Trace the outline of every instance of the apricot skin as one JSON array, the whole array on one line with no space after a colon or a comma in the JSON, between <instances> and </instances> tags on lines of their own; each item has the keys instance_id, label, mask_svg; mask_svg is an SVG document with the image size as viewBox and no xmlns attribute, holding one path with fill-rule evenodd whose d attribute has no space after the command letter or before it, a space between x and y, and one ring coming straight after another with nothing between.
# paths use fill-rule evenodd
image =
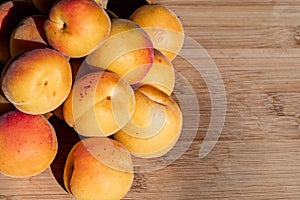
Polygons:
<instances>
[{"instance_id":1,"label":"apricot skin","mask_svg":"<svg viewBox=\"0 0 300 200\"><path fill-rule=\"evenodd\" d=\"M21 111L31 114L43 114L51 111L60 106L67 97L71 89L72 81L72 76L70 64L66 58L62 54L55 50L48 48L38 48L22 52L8 62L2 74L2 79L1 86L5 97Z\"/></svg>"},{"instance_id":2,"label":"apricot skin","mask_svg":"<svg viewBox=\"0 0 300 200\"><path fill-rule=\"evenodd\" d=\"M123 145L114 140L107 138L99 137L97 138L91 138L85 139L77 143L70 152L67 159L64 171L64 183L69 193L70 193L78 200L118 200L123 198L130 189L134 178L133 169L130 153L128 151Z\"/></svg>"},{"instance_id":3,"label":"apricot skin","mask_svg":"<svg viewBox=\"0 0 300 200\"><path fill-rule=\"evenodd\" d=\"M140 25L149 35L152 41L155 48L160 50L172 61L179 53L183 45L184 41L184 31L183 26L180 20L176 14L171 10L165 6L160 5L156 4L148 4L150 5L145 5L138 8L129 18Z\"/></svg>"},{"instance_id":4,"label":"apricot skin","mask_svg":"<svg viewBox=\"0 0 300 200\"><path fill-rule=\"evenodd\" d=\"M113 135L116 140L124 145L134 156L144 158L153 158L163 156L171 150L176 143L181 133L182 125L182 114L179 105L167 94L151 85L145 85L135 90L135 95L136 103L135 110L131 119L122 129ZM151 116L151 112L155 113Z\"/></svg>"},{"instance_id":5,"label":"apricot skin","mask_svg":"<svg viewBox=\"0 0 300 200\"><path fill-rule=\"evenodd\" d=\"M43 27L44 23L47 18L43 15L33 15L23 19L19 24L14 30L10 38L10 52L12 57L16 56L17 54L21 52L29 49L38 48L49 47L46 38Z\"/></svg>"},{"instance_id":6,"label":"apricot skin","mask_svg":"<svg viewBox=\"0 0 300 200\"><path fill-rule=\"evenodd\" d=\"M108 71L96 72L89 73L77 80L76 80L68 97L64 103L63 110L63 117L67 124L72 127L81 135L88 137L96 137L109 136L121 129L128 121L133 113L135 101L132 88L128 84L128 83L116 74Z\"/></svg>"},{"instance_id":7,"label":"apricot skin","mask_svg":"<svg viewBox=\"0 0 300 200\"><path fill-rule=\"evenodd\" d=\"M58 147L58 144L54 128L43 115L32 115L21 112L17 110L14 110L0 116L0 172L8 176L17 177L25 177L37 175L50 166L56 155Z\"/></svg>"},{"instance_id":8,"label":"apricot skin","mask_svg":"<svg viewBox=\"0 0 300 200\"><path fill-rule=\"evenodd\" d=\"M135 84L144 78L149 71L153 63L154 55L154 51L152 42L147 33L138 25L132 21L124 19L113 19L112 24L111 31L108 39L93 52L86 57L86 60L88 64L96 68L105 69L113 72L117 74L126 80L130 84Z\"/></svg>"}]
</instances>

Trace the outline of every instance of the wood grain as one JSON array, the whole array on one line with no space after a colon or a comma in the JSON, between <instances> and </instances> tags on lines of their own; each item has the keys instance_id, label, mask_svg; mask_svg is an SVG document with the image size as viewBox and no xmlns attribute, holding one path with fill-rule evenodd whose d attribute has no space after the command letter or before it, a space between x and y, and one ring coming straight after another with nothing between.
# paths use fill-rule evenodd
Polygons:
<instances>
[{"instance_id":1,"label":"wood grain","mask_svg":"<svg viewBox=\"0 0 300 200\"><path fill-rule=\"evenodd\" d=\"M300 72L300 0L252 0L248 1L234 0L158 0L153 3L159 3L167 6L176 12L185 27L186 35L194 39L210 54L211 58L199 58L199 62L205 62L205 59L213 59L223 78L227 99L227 108L226 119L220 139L211 153L205 158L199 159L198 154L209 125L211 114L211 99L205 82L183 58L175 58L174 67L189 80L197 96L200 109L200 125L196 136L189 147L181 157L166 167L157 171L136 173L132 188L125 199L129 200L152 199L282 199L300 199ZM59 155L53 165L47 170L41 174L32 178L18 179L11 178L0 175L0 199L14 200L19 199L29 200L36 199L72 199L64 190L61 184L61 169L68 150L76 140L74 132L66 127L57 119L53 118L61 142ZM181 134L189 134L188 130ZM184 87L178 83L178 87Z\"/></svg>"}]
</instances>

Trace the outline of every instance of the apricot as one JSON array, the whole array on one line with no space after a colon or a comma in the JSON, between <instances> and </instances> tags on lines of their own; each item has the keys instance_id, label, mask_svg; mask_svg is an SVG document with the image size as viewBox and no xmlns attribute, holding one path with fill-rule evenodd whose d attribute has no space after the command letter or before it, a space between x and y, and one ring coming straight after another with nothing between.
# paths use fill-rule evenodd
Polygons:
<instances>
[{"instance_id":1,"label":"apricot","mask_svg":"<svg viewBox=\"0 0 300 200\"><path fill-rule=\"evenodd\" d=\"M89 73L76 80L74 84L71 92L64 104L63 111L63 116L67 124L75 129L80 134L84 136L107 136L111 135L122 128L129 120L132 115L134 109L135 101L132 88L130 86L126 81L113 72L103 71L105 72L95 72Z\"/></svg>"},{"instance_id":2,"label":"apricot","mask_svg":"<svg viewBox=\"0 0 300 200\"><path fill-rule=\"evenodd\" d=\"M98 3L93 0L58 0L51 8L49 12L49 19L45 23L44 27L48 43L66 56L76 58L84 57L96 49L108 36L110 31L111 25L110 19L108 15L102 7Z\"/></svg>"},{"instance_id":3,"label":"apricot","mask_svg":"<svg viewBox=\"0 0 300 200\"><path fill-rule=\"evenodd\" d=\"M134 156L144 158L150 158L159 157L164 155L171 150L176 143L181 133L182 125L182 114L180 108L174 100L170 96L153 86L149 85L144 85L134 91L136 102L135 109L131 120L119 131L113 135L116 140L124 145Z\"/></svg>"},{"instance_id":4,"label":"apricot","mask_svg":"<svg viewBox=\"0 0 300 200\"><path fill-rule=\"evenodd\" d=\"M123 198L130 189L134 178L132 162L130 152L121 144L114 140L107 138L89 138L81 141L76 144L69 153L64 170L64 184L68 192L72 194L77 200L118 200Z\"/></svg>"},{"instance_id":5,"label":"apricot","mask_svg":"<svg viewBox=\"0 0 300 200\"><path fill-rule=\"evenodd\" d=\"M162 52L156 49L155 48L154 55L154 61L152 66L150 70L147 74L145 78L139 83L142 84L148 84L156 87L170 96L173 91L175 83L175 71L172 63L169 59L169 58L165 56Z\"/></svg>"},{"instance_id":6,"label":"apricot","mask_svg":"<svg viewBox=\"0 0 300 200\"><path fill-rule=\"evenodd\" d=\"M62 54L55 50L48 48L39 48L26 51L19 54L9 61L5 67L2 74L2 89L5 96L16 108L23 112L31 114L43 114L52 111L61 105L65 100L69 94L72 84L72 79L71 68L69 62Z\"/></svg>"},{"instance_id":7,"label":"apricot","mask_svg":"<svg viewBox=\"0 0 300 200\"><path fill-rule=\"evenodd\" d=\"M136 11L135 9L134 13L129 18L140 25L149 35L152 41L155 48L163 52L171 61L177 56L183 45L184 39L184 32L182 24L180 20L174 12L165 6L156 4L150 4L139 7Z\"/></svg>"},{"instance_id":8,"label":"apricot","mask_svg":"<svg viewBox=\"0 0 300 200\"><path fill-rule=\"evenodd\" d=\"M31 1L5 1L0 4L0 28L1 26L0 33L0 63L5 64L6 64L11 57L10 52L10 37L13 31L17 26L21 20L25 17L36 13L36 11L35 7L32 3Z\"/></svg>"},{"instance_id":9,"label":"apricot","mask_svg":"<svg viewBox=\"0 0 300 200\"><path fill-rule=\"evenodd\" d=\"M37 175L50 166L56 155L58 146L56 135L53 127L43 115L33 115L24 113L17 110L12 110L0 116L0 173L8 176L17 177L25 177Z\"/></svg>"},{"instance_id":10,"label":"apricot","mask_svg":"<svg viewBox=\"0 0 300 200\"><path fill-rule=\"evenodd\" d=\"M31 49L38 48L48 47L50 45L48 45L44 30L44 23L47 18L43 15L32 15L34 16L29 16L24 18L20 23L14 30L10 38L10 52L12 57L23 51Z\"/></svg>"},{"instance_id":11,"label":"apricot","mask_svg":"<svg viewBox=\"0 0 300 200\"><path fill-rule=\"evenodd\" d=\"M146 76L151 67L153 62L154 52L153 46L151 41L148 35L142 28L132 21L124 19L112 19L112 25L110 34L107 40L94 51L86 57L86 63L94 67L99 68L111 71L117 74L126 80L129 84L133 84L137 83Z\"/></svg>"},{"instance_id":12,"label":"apricot","mask_svg":"<svg viewBox=\"0 0 300 200\"><path fill-rule=\"evenodd\" d=\"M50 10L54 5L57 1L58 0L32 0L33 3L42 14L46 15L48 14ZM94 1L98 3L99 4L103 3L102 2L102 0L96 0Z\"/></svg>"}]
</instances>

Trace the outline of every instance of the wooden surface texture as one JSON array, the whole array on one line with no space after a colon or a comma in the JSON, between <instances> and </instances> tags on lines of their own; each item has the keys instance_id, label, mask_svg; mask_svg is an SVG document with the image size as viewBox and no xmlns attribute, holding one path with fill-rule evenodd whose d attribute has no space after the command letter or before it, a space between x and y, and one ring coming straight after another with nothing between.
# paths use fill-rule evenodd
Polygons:
<instances>
[{"instance_id":1,"label":"wooden surface texture","mask_svg":"<svg viewBox=\"0 0 300 200\"><path fill-rule=\"evenodd\" d=\"M186 35L201 45L211 57L197 58L199 63L204 63L208 58L214 62L222 78L226 94L226 118L219 140L211 152L205 158L199 158L199 150L208 131L212 113L211 98L206 82L201 75L195 71L195 67L190 64L182 57L177 57L174 61L174 66L192 85L199 103L200 121L196 136L183 154L167 166L155 171L136 173L132 188L126 196L125 200L156 199L239 199L300 199L300 18L300 0L181 0L157 0L152 2L165 5L174 11L180 18L184 27ZM62 168L68 151L79 138L74 132L58 119L52 118L51 120L55 126L60 144L58 155L51 167L41 174L35 177L20 179L11 178L0 175L0 199L11 200L44 200L48 199L65 200L72 199L61 186ZM177 92L184 92L185 88L179 81L176 86ZM182 134L189 134L188 127ZM194 50L190 48L191 56ZM193 109L189 112L198 112Z\"/></svg>"}]
</instances>

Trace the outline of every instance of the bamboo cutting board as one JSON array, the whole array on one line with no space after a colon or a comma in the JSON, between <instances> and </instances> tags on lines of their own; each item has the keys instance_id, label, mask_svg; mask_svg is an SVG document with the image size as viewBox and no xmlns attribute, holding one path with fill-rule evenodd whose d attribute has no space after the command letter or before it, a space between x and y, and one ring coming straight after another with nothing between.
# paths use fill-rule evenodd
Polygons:
<instances>
[{"instance_id":1,"label":"bamboo cutting board","mask_svg":"<svg viewBox=\"0 0 300 200\"><path fill-rule=\"evenodd\" d=\"M189 40L186 45L187 53L174 59L174 65L179 76L176 88L177 101L188 102L184 105L188 116L181 143L183 152L172 160L162 159L150 166L166 166L159 169L136 173L132 188L125 198L129 200L152 199L294 199L300 199L300 9L300 0L251 0L247 1L237 0L158 0L153 2L168 6L180 17ZM51 118L58 134L59 152L51 167L38 176L22 179L15 179L0 175L0 199L11 200L39 200L52 199L62 200L73 199L62 188L62 169L68 151L79 138L75 133L57 118ZM199 157L199 151L204 142L214 142L217 138L218 141L212 150L204 157ZM205 137L212 127L222 131L219 139L213 135ZM226 106L225 126L222 126L222 112L216 116L215 110L220 111ZM222 103L223 97L217 94L223 88L226 93L226 101ZM218 74L222 85L213 85ZM189 95L187 85L191 86L195 95ZM204 74L198 73L195 63L199 65ZM193 129L195 124L199 125L194 135ZM196 54L201 46L203 54ZM197 42L197 48L188 42ZM189 63L189 59L194 59L193 64ZM218 119L211 124L214 116ZM194 105L195 97L198 105Z\"/></svg>"}]
</instances>

